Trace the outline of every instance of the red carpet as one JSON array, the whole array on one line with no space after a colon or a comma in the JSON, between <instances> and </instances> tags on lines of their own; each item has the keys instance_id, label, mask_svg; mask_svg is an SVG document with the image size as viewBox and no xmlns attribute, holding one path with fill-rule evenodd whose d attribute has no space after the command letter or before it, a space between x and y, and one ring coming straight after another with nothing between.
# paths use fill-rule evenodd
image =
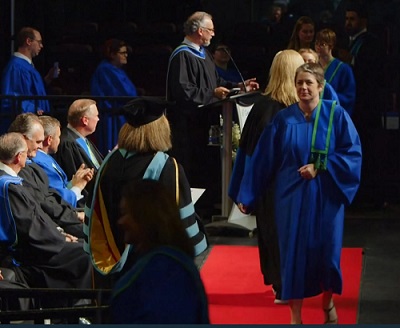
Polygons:
<instances>
[{"instance_id":1,"label":"red carpet","mask_svg":"<svg viewBox=\"0 0 400 328\"><path fill-rule=\"evenodd\" d=\"M214 246L211 251L201 271L201 275L208 295L211 324L290 324L290 318L288 305L277 305L273 303L274 297L270 286L265 286L260 272L257 246ZM345 248L342 252L342 260L341 265L343 277L343 295L334 297L340 324L356 324L362 263L362 248ZM303 305L303 323L308 324L323 324L324 316L321 307L321 296L305 299Z\"/></svg>"}]
</instances>

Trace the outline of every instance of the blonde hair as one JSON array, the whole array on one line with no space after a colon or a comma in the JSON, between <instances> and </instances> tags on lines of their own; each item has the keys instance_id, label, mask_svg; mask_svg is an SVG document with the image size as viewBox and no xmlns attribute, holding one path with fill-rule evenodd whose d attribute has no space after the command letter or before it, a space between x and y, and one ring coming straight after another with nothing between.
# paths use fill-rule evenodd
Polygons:
<instances>
[{"instance_id":1,"label":"blonde hair","mask_svg":"<svg viewBox=\"0 0 400 328\"><path fill-rule=\"evenodd\" d=\"M118 147L125 149L128 151L133 151L141 153L149 152L166 151L172 147L170 125L165 115L162 115L159 119L144 125L138 127L134 127L128 123L125 123L120 130L118 140Z\"/></svg>"},{"instance_id":2,"label":"blonde hair","mask_svg":"<svg viewBox=\"0 0 400 328\"><path fill-rule=\"evenodd\" d=\"M80 124L79 123L81 118L90 110L92 104L93 106L97 102L91 99L78 99L73 102L69 108L68 113L68 115L67 119L68 123L75 127Z\"/></svg>"},{"instance_id":3,"label":"blonde hair","mask_svg":"<svg viewBox=\"0 0 400 328\"><path fill-rule=\"evenodd\" d=\"M311 48L302 48L298 50L299 54L302 55L303 53L307 53L311 54L315 58L315 62L318 63L319 61L319 57L316 51Z\"/></svg>"},{"instance_id":4,"label":"blonde hair","mask_svg":"<svg viewBox=\"0 0 400 328\"><path fill-rule=\"evenodd\" d=\"M288 106L299 101L293 82L295 78L296 71L298 67L304 64L304 60L297 51L289 49L278 52L275 56L272 63L269 74L269 82L265 90L265 95L269 95L272 99L277 101L287 106Z\"/></svg>"}]
</instances>

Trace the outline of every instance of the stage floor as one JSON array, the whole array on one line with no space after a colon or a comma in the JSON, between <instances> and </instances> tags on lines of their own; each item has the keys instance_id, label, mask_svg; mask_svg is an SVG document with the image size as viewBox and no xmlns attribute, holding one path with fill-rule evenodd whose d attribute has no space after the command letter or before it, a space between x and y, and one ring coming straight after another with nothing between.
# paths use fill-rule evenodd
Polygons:
<instances>
[{"instance_id":1,"label":"stage floor","mask_svg":"<svg viewBox=\"0 0 400 328\"><path fill-rule=\"evenodd\" d=\"M349 208L346 214L344 236L344 247L362 247L365 253L361 280L358 324L400 324L400 312L398 308L400 301L400 295L399 291L400 285L400 206L396 204L390 204L387 208L378 210L367 207ZM246 232L224 230L219 234L213 231L209 239L211 245L257 245L256 231L252 237ZM195 259L199 268L203 265L208 255L207 251Z\"/></svg>"}]
</instances>

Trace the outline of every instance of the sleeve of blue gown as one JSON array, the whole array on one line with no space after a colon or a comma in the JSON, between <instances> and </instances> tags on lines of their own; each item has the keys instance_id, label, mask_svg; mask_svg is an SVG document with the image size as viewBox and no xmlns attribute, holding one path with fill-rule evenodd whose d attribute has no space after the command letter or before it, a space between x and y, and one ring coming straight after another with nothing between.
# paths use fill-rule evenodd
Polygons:
<instances>
[{"instance_id":1,"label":"sleeve of blue gown","mask_svg":"<svg viewBox=\"0 0 400 328\"><path fill-rule=\"evenodd\" d=\"M340 105L340 101L338 96L336 92L332 86L332 85L327 82L326 81L323 93L323 99L329 100L333 100L336 101L337 105Z\"/></svg>"},{"instance_id":2,"label":"sleeve of blue gown","mask_svg":"<svg viewBox=\"0 0 400 328\"><path fill-rule=\"evenodd\" d=\"M231 199L236 203L237 203L237 197L244 172L246 160L246 154L239 146L236 156L232 173L229 186L228 194Z\"/></svg>"},{"instance_id":3,"label":"sleeve of blue gown","mask_svg":"<svg viewBox=\"0 0 400 328\"><path fill-rule=\"evenodd\" d=\"M336 110L335 115L339 116L334 120L339 124L335 124L335 148L332 154L329 154L327 169L344 198L346 206L350 204L355 196L359 186L361 173L362 155L360 140L356 129L348 113L342 108L342 110Z\"/></svg>"},{"instance_id":4,"label":"sleeve of blue gown","mask_svg":"<svg viewBox=\"0 0 400 328\"><path fill-rule=\"evenodd\" d=\"M270 181L274 169L273 165L275 154L277 150L276 142L274 142L276 133L276 127L274 123L272 123L265 128L259 140L252 156L246 164L239 192L237 198L237 202L244 204L248 209L248 213L254 210L256 199L261 195L262 189L266 189L266 187Z\"/></svg>"},{"instance_id":5,"label":"sleeve of blue gown","mask_svg":"<svg viewBox=\"0 0 400 328\"><path fill-rule=\"evenodd\" d=\"M337 74L338 83L338 90L341 90L338 94L340 100L340 104L351 116L353 111L355 103L356 91L355 79L353 74L352 69L349 65L343 64L339 74Z\"/></svg>"},{"instance_id":6,"label":"sleeve of blue gown","mask_svg":"<svg viewBox=\"0 0 400 328\"><path fill-rule=\"evenodd\" d=\"M8 95L30 95L31 91L29 90L28 86L32 84L32 79L30 74L26 74L26 72L20 69L19 70L11 69L4 75L3 80L2 93ZM22 112L26 113L29 112L35 112L35 105L33 101L29 100L26 100L21 103L22 108Z\"/></svg>"}]
</instances>

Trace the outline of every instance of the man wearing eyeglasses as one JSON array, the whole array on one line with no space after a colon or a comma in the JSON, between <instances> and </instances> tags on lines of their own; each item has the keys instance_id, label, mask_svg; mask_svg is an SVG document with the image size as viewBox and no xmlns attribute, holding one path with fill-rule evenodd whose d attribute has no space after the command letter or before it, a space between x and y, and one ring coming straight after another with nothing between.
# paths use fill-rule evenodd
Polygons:
<instances>
[{"instance_id":1,"label":"man wearing eyeglasses","mask_svg":"<svg viewBox=\"0 0 400 328\"><path fill-rule=\"evenodd\" d=\"M219 124L219 114L218 109L210 109L198 108L199 105L206 105L219 99L223 99L229 94L229 89L236 87L258 89L258 83L253 79L247 80L245 86L241 83L226 81L218 76L212 56L206 49L215 35L215 30L211 15L205 12L194 12L184 24L184 31L185 37L181 44L173 51L170 57L167 75L167 100L175 103L174 107L166 113L171 123L173 140L172 153L184 167L189 181L192 187L208 188L217 185L218 173L220 169L219 160L219 152L213 153L208 146L208 132L210 125ZM205 194L200 201L204 200Z\"/></svg>"},{"instance_id":2,"label":"man wearing eyeglasses","mask_svg":"<svg viewBox=\"0 0 400 328\"><path fill-rule=\"evenodd\" d=\"M1 93L4 95L39 96L47 96L45 85L49 84L53 80L55 71L59 69L52 67L43 79L40 74L33 65L33 58L37 57L44 46L40 32L31 27L23 27L16 36L16 42L17 50L13 55L4 70L2 78ZM32 112L40 115L50 110L48 100L24 100L21 104L22 112ZM8 113L12 111L12 106L10 101L3 101L2 108L2 113ZM3 125L5 131L8 127Z\"/></svg>"}]
</instances>

